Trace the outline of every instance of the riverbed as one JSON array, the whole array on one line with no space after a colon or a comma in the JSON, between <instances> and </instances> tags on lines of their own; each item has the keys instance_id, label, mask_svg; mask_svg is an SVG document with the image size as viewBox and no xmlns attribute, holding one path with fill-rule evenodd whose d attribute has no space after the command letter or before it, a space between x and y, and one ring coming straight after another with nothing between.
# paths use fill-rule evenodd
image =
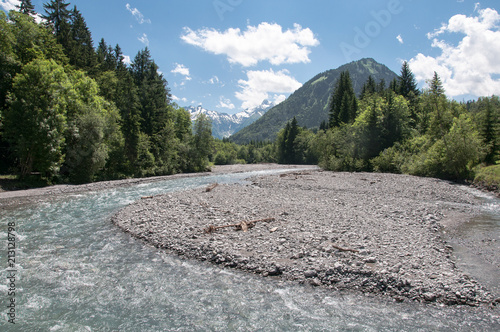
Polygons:
<instances>
[{"instance_id":1,"label":"riverbed","mask_svg":"<svg viewBox=\"0 0 500 332\"><path fill-rule=\"evenodd\" d=\"M120 331L143 330L157 331L258 330L459 330L496 330L500 327L498 309L486 307L444 306L411 302L397 303L390 297L347 292L247 273L231 268L222 268L211 263L179 258L168 251L156 248L121 231L111 223L111 218L122 209L146 196L159 196L187 190L202 190L212 183L252 185L245 178L284 172L274 168L270 171L256 170L250 173L217 173L213 175L168 178L116 185L94 185L96 189L60 188L46 189L45 194L21 198L0 199L2 214L0 229L2 236L0 259L7 263L7 223L16 223L17 258L17 326L7 324L7 311L2 309L2 330L25 330Z\"/></svg>"}]
</instances>

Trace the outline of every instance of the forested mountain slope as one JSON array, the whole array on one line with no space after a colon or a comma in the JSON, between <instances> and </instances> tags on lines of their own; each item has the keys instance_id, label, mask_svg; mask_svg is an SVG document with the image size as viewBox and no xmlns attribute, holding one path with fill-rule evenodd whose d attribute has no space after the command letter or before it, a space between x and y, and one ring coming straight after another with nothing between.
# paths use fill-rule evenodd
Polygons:
<instances>
[{"instance_id":1,"label":"forested mountain slope","mask_svg":"<svg viewBox=\"0 0 500 332\"><path fill-rule=\"evenodd\" d=\"M267 111L267 113L254 123L231 136L231 140L240 144L246 143L251 141L274 140L279 130L283 128L294 116L297 119L299 126L304 126L310 128L319 127L322 121L328 120L328 106L330 97L337 80L343 71L349 71L355 92L358 96L360 94L363 86L371 75L374 80L378 83L384 79L386 86L398 75L387 67L377 62L371 58L365 58L319 74L314 77L291 95L288 99Z\"/></svg>"}]
</instances>

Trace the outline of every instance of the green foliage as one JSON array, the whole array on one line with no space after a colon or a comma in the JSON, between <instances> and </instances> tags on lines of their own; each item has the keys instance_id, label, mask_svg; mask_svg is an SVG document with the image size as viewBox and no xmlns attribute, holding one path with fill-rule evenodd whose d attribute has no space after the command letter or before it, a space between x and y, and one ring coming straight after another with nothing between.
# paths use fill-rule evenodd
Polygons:
<instances>
[{"instance_id":1,"label":"green foliage","mask_svg":"<svg viewBox=\"0 0 500 332\"><path fill-rule=\"evenodd\" d=\"M130 68L123 62L124 57L119 46L112 48L102 39L97 48L93 48L92 37L83 17L77 9L69 10L69 3L59 0L53 0L44 5L47 23L37 24L32 17L12 10L8 17L0 11L0 151L2 158L1 170L16 167L25 179L33 172L41 173L46 179L79 183L103 179L170 174L181 172L206 170L213 154L210 122L200 121L192 131L189 113L171 104L169 90L148 49L139 51ZM21 1L20 10L32 14L29 1ZM233 162L235 151L228 157L218 156L218 161ZM256 160L262 160L261 152L254 149L250 154Z\"/></svg>"},{"instance_id":2,"label":"green foliage","mask_svg":"<svg viewBox=\"0 0 500 332\"><path fill-rule=\"evenodd\" d=\"M450 130L440 138L436 139L428 135L415 138L413 144L419 146L416 151L402 167L403 172L416 175L437 177L451 179L462 179L471 178L473 167L479 163L484 154L484 148L478 133L469 117L465 114L453 119Z\"/></svg>"},{"instance_id":3,"label":"green foliage","mask_svg":"<svg viewBox=\"0 0 500 332\"><path fill-rule=\"evenodd\" d=\"M358 108L357 101L350 76L349 71L342 72L333 92L330 103L329 122L330 127L337 127L343 124L348 124L353 123L357 115Z\"/></svg>"},{"instance_id":4,"label":"green foliage","mask_svg":"<svg viewBox=\"0 0 500 332\"><path fill-rule=\"evenodd\" d=\"M34 15L36 14L34 5L33 5L31 0L21 0L19 5L16 5L20 12L27 15Z\"/></svg>"},{"instance_id":5,"label":"green foliage","mask_svg":"<svg viewBox=\"0 0 500 332\"><path fill-rule=\"evenodd\" d=\"M70 76L72 89L71 93L72 99L66 110L68 127L66 137L66 162L71 182L80 183L90 182L94 180L96 175L106 164L112 147L116 148L120 147L121 136L117 123L119 119L118 112L114 106L98 95L98 87L96 83L81 72L73 72Z\"/></svg>"},{"instance_id":6,"label":"green foliage","mask_svg":"<svg viewBox=\"0 0 500 332\"><path fill-rule=\"evenodd\" d=\"M52 25L53 29L58 41L64 46L68 36L66 35L69 31L70 10L68 9L69 3L66 3L62 0L51 0L50 2L43 5L46 13L43 17L48 23Z\"/></svg>"},{"instance_id":7,"label":"green foliage","mask_svg":"<svg viewBox=\"0 0 500 332\"><path fill-rule=\"evenodd\" d=\"M192 140L191 159L190 168L188 171L198 172L207 170L209 161L209 156L211 152L213 139L211 129L211 120L204 114L200 114L196 120L193 127L194 134Z\"/></svg>"},{"instance_id":8,"label":"green foliage","mask_svg":"<svg viewBox=\"0 0 500 332\"><path fill-rule=\"evenodd\" d=\"M63 161L64 133L66 129L66 108L68 104L68 93L70 89L70 81L62 66L58 65L52 60L41 60L37 59L24 66L20 74L15 77L10 98L10 107L6 109L4 116L4 134L6 138L12 145L19 162L21 176L27 176L33 171L41 172L48 177L52 177L58 173Z\"/></svg>"},{"instance_id":9,"label":"green foliage","mask_svg":"<svg viewBox=\"0 0 500 332\"><path fill-rule=\"evenodd\" d=\"M493 164L500 159L499 152L500 154L500 100L498 96L494 96L490 97L481 97L475 102L468 103L468 107L473 116L478 128L480 134L486 148L486 152L484 160L485 164Z\"/></svg>"},{"instance_id":10,"label":"green foliage","mask_svg":"<svg viewBox=\"0 0 500 332\"><path fill-rule=\"evenodd\" d=\"M407 61L404 61L399 78L399 82L398 86L399 90L399 94L408 99L412 99L419 95L419 92L417 82L411 70Z\"/></svg>"},{"instance_id":11,"label":"green foliage","mask_svg":"<svg viewBox=\"0 0 500 332\"><path fill-rule=\"evenodd\" d=\"M474 183L480 185L485 185L491 188L496 187L497 192L500 187L500 165L492 165L494 166L483 167L478 170L474 179Z\"/></svg>"}]
</instances>

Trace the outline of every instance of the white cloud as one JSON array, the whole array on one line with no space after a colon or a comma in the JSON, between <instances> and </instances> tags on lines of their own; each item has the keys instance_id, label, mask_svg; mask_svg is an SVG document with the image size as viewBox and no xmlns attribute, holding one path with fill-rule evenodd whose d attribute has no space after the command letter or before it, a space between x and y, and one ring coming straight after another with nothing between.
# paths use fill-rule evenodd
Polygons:
<instances>
[{"instance_id":1,"label":"white cloud","mask_svg":"<svg viewBox=\"0 0 500 332\"><path fill-rule=\"evenodd\" d=\"M296 79L290 76L288 70L282 70L275 73L271 68L270 70L258 71L248 71L247 74L248 80L239 80L238 83L241 89L242 90L235 93L236 98L242 101L242 108L245 109L259 106L264 99L269 99L269 93L289 93L293 92L302 86ZM274 99L283 98L278 96Z\"/></svg>"},{"instance_id":2,"label":"white cloud","mask_svg":"<svg viewBox=\"0 0 500 332\"><path fill-rule=\"evenodd\" d=\"M1 0L0 3L0 8L8 12L11 10L19 11L17 6L20 6L21 1L19 0ZM40 15L41 14L36 13L35 15L31 15L35 20L35 22L39 24L45 21Z\"/></svg>"},{"instance_id":3,"label":"white cloud","mask_svg":"<svg viewBox=\"0 0 500 332\"><path fill-rule=\"evenodd\" d=\"M275 105L276 105L286 100L286 96L282 94L278 95L275 94L272 100Z\"/></svg>"},{"instance_id":4,"label":"white cloud","mask_svg":"<svg viewBox=\"0 0 500 332\"><path fill-rule=\"evenodd\" d=\"M174 101L179 101L180 99L180 98L174 95L171 95L171 99Z\"/></svg>"},{"instance_id":5,"label":"white cloud","mask_svg":"<svg viewBox=\"0 0 500 332\"><path fill-rule=\"evenodd\" d=\"M151 20L149 19L145 19L143 14L136 8L132 8L127 2L126 6L127 10L131 12L131 13L136 19L140 24L146 23L150 24L151 22Z\"/></svg>"},{"instance_id":6,"label":"white cloud","mask_svg":"<svg viewBox=\"0 0 500 332\"><path fill-rule=\"evenodd\" d=\"M189 68L186 67L182 64L180 64L176 63L176 67L172 70L170 71L175 74L180 74L186 77L189 77L190 75L190 73Z\"/></svg>"},{"instance_id":7,"label":"white cloud","mask_svg":"<svg viewBox=\"0 0 500 332\"><path fill-rule=\"evenodd\" d=\"M210 77L209 83L211 84L215 84L220 82L218 77L215 74L211 79Z\"/></svg>"},{"instance_id":8,"label":"white cloud","mask_svg":"<svg viewBox=\"0 0 500 332\"><path fill-rule=\"evenodd\" d=\"M149 40L146 34L144 32L143 35L140 37L138 37L138 40L147 46L149 46Z\"/></svg>"},{"instance_id":9,"label":"white cloud","mask_svg":"<svg viewBox=\"0 0 500 332\"><path fill-rule=\"evenodd\" d=\"M396 38L399 42L399 43L404 44L404 41L400 33Z\"/></svg>"},{"instance_id":10,"label":"white cloud","mask_svg":"<svg viewBox=\"0 0 500 332\"><path fill-rule=\"evenodd\" d=\"M21 2L22 1L16 0L2 0L0 3L0 7L7 12L8 12L11 10L18 10L16 6L19 6Z\"/></svg>"},{"instance_id":11,"label":"white cloud","mask_svg":"<svg viewBox=\"0 0 500 332\"><path fill-rule=\"evenodd\" d=\"M285 63L306 63L310 62L309 55L311 47L319 45L319 41L314 36L313 32L309 28L303 29L300 25L295 24L293 29L289 29L284 32L280 25L263 22L256 27L252 26L247 26L247 30L242 32L239 28L231 28L223 32L220 32L214 29L202 29L194 31L189 28L184 28L184 32L181 36L182 40L191 45L199 47L208 52L226 55L230 63L238 63L244 66L250 66L255 65L260 61L268 61L274 65L279 65Z\"/></svg>"},{"instance_id":12,"label":"white cloud","mask_svg":"<svg viewBox=\"0 0 500 332\"><path fill-rule=\"evenodd\" d=\"M130 56L126 55L123 55L123 59L122 62L127 65L130 65L132 63L131 60Z\"/></svg>"},{"instance_id":13,"label":"white cloud","mask_svg":"<svg viewBox=\"0 0 500 332\"><path fill-rule=\"evenodd\" d=\"M235 107L235 106L231 101L231 100L226 98L223 96L221 96L219 102L219 104L215 107L220 108L234 109Z\"/></svg>"},{"instance_id":14,"label":"white cloud","mask_svg":"<svg viewBox=\"0 0 500 332\"><path fill-rule=\"evenodd\" d=\"M462 95L484 96L495 94L500 94L500 79L496 78L500 73L500 32L499 28L500 16L496 10L488 8L479 10L476 17L468 17L464 15L456 15L450 18L447 24L443 24L440 28L428 34L428 38L432 40L432 47L441 50L441 54L435 57L425 55L421 53L409 61L412 70L417 80L422 81L432 78L434 70L438 73L449 96L454 97ZM441 39L436 38L452 33L465 35L456 46Z\"/></svg>"}]
</instances>

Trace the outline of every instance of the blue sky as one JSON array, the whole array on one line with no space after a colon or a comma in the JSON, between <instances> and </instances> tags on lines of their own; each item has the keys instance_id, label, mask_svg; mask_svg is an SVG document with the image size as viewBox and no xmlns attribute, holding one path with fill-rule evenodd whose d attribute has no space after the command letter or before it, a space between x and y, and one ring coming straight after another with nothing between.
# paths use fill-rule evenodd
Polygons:
<instances>
[{"instance_id":1,"label":"blue sky","mask_svg":"<svg viewBox=\"0 0 500 332\"><path fill-rule=\"evenodd\" d=\"M112 46L119 44L123 51L132 61L137 52L147 46L167 81L175 102L181 106L198 105L221 112L235 113L245 108L259 105L263 99L281 101L316 74L354 60L371 57L399 74L402 61L407 59L422 88L435 70L440 75L449 96L459 100L500 93L500 18L498 0L471 1L467 0L359 0L345 1L323 0L147 0L74 0L69 2L81 11L91 31L95 45L102 38ZM6 10L18 0L0 0L1 7ZM43 13L43 0L32 0L36 10Z\"/></svg>"}]
</instances>

